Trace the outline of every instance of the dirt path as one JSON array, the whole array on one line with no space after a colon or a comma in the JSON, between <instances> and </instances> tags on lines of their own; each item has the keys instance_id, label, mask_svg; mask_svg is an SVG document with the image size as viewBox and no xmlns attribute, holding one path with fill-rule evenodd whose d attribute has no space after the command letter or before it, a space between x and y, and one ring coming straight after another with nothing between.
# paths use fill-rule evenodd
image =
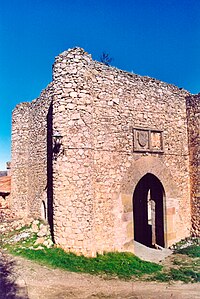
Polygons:
<instances>
[{"instance_id":1,"label":"dirt path","mask_svg":"<svg viewBox=\"0 0 200 299\"><path fill-rule=\"evenodd\" d=\"M137 282L127 282L114 279L106 280L102 278L85 274L78 274L55 269L50 269L19 257L13 257L0 253L0 299L73 299L155 299L200 299L200 284L184 284L180 283L172 284Z\"/></svg>"}]
</instances>

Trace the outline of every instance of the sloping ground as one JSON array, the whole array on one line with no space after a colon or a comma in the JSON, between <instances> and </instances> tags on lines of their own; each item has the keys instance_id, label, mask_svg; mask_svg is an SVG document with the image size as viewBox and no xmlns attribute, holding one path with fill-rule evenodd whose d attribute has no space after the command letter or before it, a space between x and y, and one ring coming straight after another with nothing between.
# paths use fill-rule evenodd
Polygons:
<instances>
[{"instance_id":1,"label":"sloping ground","mask_svg":"<svg viewBox=\"0 0 200 299\"><path fill-rule=\"evenodd\" d=\"M159 249L155 249L147 247L142 244L135 241L134 242L134 254L143 260L153 262L158 263L163 260L167 257L173 253L170 249L165 248Z\"/></svg>"},{"instance_id":2,"label":"sloping ground","mask_svg":"<svg viewBox=\"0 0 200 299\"><path fill-rule=\"evenodd\" d=\"M0 253L0 299L10 298L11 299L63 299L146 299L200 299L200 283L190 284L177 283L173 284L150 282L128 281L121 281L117 279L104 279L99 277L86 274L80 274L54 269L48 268L24 259L20 257L12 257L9 255Z\"/></svg>"}]
</instances>

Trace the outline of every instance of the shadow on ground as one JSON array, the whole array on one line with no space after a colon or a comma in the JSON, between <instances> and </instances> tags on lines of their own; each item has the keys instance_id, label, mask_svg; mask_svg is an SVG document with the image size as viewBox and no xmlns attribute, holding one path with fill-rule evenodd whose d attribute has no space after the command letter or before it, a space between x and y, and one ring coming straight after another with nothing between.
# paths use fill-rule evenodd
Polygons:
<instances>
[{"instance_id":1,"label":"shadow on ground","mask_svg":"<svg viewBox=\"0 0 200 299\"><path fill-rule=\"evenodd\" d=\"M11 260L7 260L1 252L0 254L0 299L28 299L28 297L26 294L22 294L22 295L19 293L25 293L17 283L15 282L16 278L14 274L14 268L15 262Z\"/></svg>"}]
</instances>

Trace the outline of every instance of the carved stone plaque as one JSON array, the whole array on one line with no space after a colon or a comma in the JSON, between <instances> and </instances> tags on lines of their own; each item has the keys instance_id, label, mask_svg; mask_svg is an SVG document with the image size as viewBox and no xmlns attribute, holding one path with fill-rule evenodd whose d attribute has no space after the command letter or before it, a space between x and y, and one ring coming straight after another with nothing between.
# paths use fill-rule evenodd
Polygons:
<instances>
[{"instance_id":1,"label":"carved stone plaque","mask_svg":"<svg viewBox=\"0 0 200 299\"><path fill-rule=\"evenodd\" d=\"M156 132L152 131L150 136L151 138L151 145L152 149L156 149L158 150L162 148L162 142L161 137L162 139L161 134L160 132Z\"/></svg>"},{"instance_id":2,"label":"carved stone plaque","mask_svg":"<svg viewBox=\"0 0 200 299\"><path fill-rule=\"evenodd\" d=\"M133 129L134 143L134 151L141 152L157 152L162 153L163 151L163 136L162 131L150 129L142 128L135 128Z\"/></svg>"},{"instance_id":3,"label":"carved stone plaque","mask_svg":"<svg viewBox=\"0 0 200 299\"><path fill-rule=\"evenodd\" d=\"M142 147L144 147L148 145L148 138L149 140L148 136L148 132L146 131L139 131L137 132L138 144Z\"/></svg>"}]
</instances>

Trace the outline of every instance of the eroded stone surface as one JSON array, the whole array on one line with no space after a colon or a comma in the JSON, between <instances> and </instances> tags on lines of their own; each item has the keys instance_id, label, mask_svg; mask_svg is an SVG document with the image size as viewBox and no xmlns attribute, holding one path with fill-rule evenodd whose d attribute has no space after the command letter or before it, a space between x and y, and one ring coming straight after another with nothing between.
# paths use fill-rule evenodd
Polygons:
<instances>
[{"instance_id":1,"label":"eroded stone surface","mask_svg":"<svg viewBox=\"0 0 200 299\"><path fill-rule=\"evenodd\" d=\"M192 218L192 232L194 236L200 236L200 216L199 218L200 212L200 94L192 97L187 98L187 112L189 140L190 156L190 172L191 192L191 196Z\"/></svg>"}]
</instances>

